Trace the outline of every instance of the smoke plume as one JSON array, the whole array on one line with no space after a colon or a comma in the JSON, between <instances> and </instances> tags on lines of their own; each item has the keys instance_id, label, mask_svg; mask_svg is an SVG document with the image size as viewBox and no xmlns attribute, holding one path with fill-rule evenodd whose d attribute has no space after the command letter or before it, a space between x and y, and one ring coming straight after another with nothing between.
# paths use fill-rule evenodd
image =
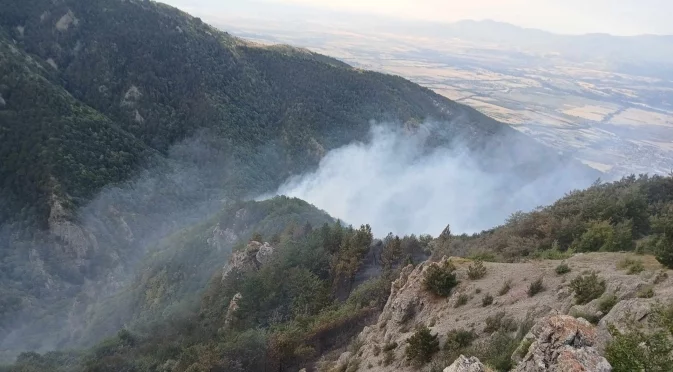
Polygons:
<instances>
[{"instance_id":1,"label":"smoke plume","mask_svg":"<svg viewBox=\"0 0 673 372\"><path fill-rule=\"evenodd\" d=\"M369 223L378 237L391 232L396 234L427 233L437 235L449 223L454 232L470 233L500 225L512 212L529 210L552 201L586 181L585 175L575 177L573 167L560 167L531 182L524 182L511 172L494 172L485 170L479 155L456 142L450 147L428 150L426 144L431 138L431 131L419 130L413 134L387 126L379 125L372 127L370 141L348 145L329 152L315 171L289 180L278 189L277 193L303 199L339 218L356 225ZM521 164L533 159L522 158L536 155L530 151L517 151L520 155L514 162Z\"/></svg>"}]
</instances>

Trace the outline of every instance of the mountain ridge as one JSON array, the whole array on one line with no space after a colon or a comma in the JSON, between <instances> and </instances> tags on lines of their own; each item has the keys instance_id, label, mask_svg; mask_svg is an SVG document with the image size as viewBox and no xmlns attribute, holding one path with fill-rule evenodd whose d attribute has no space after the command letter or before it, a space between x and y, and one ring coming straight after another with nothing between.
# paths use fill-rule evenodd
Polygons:
<instances>
[{"instance_id":1,"label":"mountain ridge","mask_svg":"<svg viewBox=\"0 0 673 372\"><path fill-rule=\"evenodd\" d=\"M0 111L0 174L2 178L0 228L0 288L5 302L0 311L0 331L19 340L24 322L32 325L28 349L45 350L55 338L67 344L79 341L78 327L64 330L65 338L56 329L66 317L74 318L131 283L138 267L160 242L243 199L274 191L287 177L314 169L328 151L367 137L372 122L388 122L409 132L419 131L427 120L434 123L428 147L449 147L457 141L478 158L476 164L494 175L512 175L511 189L541 179L568 168L578 172L577 187L594 180L596 173L471 108L455 103L399 77L355 69L330 58L291 47L254 45L217 30L176 9L156 2L103 0L25 1L0 0L0 53L0 86L3 102ZM39 337L44 329L51 330L51 338Z\"/></svg>"}]
</instances>

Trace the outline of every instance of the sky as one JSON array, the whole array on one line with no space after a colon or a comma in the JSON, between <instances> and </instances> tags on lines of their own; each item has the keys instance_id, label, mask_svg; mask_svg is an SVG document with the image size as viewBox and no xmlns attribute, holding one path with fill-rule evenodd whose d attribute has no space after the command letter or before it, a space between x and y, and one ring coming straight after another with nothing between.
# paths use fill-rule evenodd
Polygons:
<instances>
[{"instance_id":1,"label":"sky","mask_svg":"<svg viewBox=\"0 0 673 372\"><path fill-rule=\"evenodd\" d=\"M673 23L669 20L673 11L673 0L467 0L268 0L161 0L190 12L202 15L234 15L238 12L249 14L257 12L262 13L271 9L277 17L286 17L303 9L319 10L327 15L337 12L355 13L361 15L377 15L402 19L452 22L467 19L481 20L486 19L510 23L523 27L536 28L557 33L572 34L595 33L608 33L616 35L655 34L673 34Z\"/></svg>"}]
</instances>

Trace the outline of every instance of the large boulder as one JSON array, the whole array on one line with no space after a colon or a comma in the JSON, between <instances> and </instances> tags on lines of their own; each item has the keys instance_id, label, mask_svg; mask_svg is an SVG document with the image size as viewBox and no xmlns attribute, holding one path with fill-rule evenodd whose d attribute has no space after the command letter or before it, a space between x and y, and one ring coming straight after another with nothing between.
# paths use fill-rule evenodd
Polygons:
<instances>
[{"instance_id":1,"label":"large boulder","mask_svg":"<svg viewBox=\"0 0 673 372\"><path fill-rule=\"evenodd\" d=\"M519 372L611 372L612 368L605 358L600 355L594 346L597 339L596 329L588 321L565 315L552 315L538 321L524 339L521 348L530 345L527 352L514 371ZM521 354L526 350L517 350L514 357Z\"/></svg>"},{"instance_id":2,"label":"large boulder","mask_svg":"<svg viewBox=\"0 0 673 372\"><path fill-rule=\"evenodd\" d=\"M250 272L257 270L263 265L269 262L275 250L274 247L266 243L263 244L256 241L250 241L244 250L233 253L227 265L223 269L222 281L224 281L232 275Z\"/></svg>"},{"instance_id":3,"label":"large boulder","mask_svg":"<svg viewBox=\"0 0 673 372\"><path fill-rule=\"evenodd\" d=\"M443 372L485 372L487 371L486 367L482 364L478 358L474 357L468 358L461 354L451 365L443 370Z\"/></svg>"}]
</instances>

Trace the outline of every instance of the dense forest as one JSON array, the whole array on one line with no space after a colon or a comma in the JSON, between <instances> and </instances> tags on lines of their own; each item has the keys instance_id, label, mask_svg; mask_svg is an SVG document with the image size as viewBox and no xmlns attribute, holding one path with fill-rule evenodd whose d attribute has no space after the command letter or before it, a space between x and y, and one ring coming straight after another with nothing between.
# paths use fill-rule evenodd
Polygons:
<instances>
[{"instance_id":1,"label":"dense forest","mask_svg":"<svg viewBox=\"0 0 673 372\"><path fill-rule=\"evenodd\" d=\"M31 353L20 354L14 367L7 367L8 371L51 370L56 371L157 371L166 369L200 371L252 371L297 369L303 364L316 361L321 354L333 348L348 345L352 337L384 307L397 267L429 251L429 238L410 236L402 238L390 236L377 244L381 258L379 275L370 278L360 277L374 241L369 225L356 228L332 222L317 225L286 222L285 228L278 232L284 218L274 222L275 229L260 229L251 235L251 244L268 238L275 247L273 259L258 268L235 267L232 271L215 270L200 299L189 297L188 291L177 294L190 300L178 310L162 310L166 317L155 314L146 321L136 323L132 331L124 328L115 336L84 352L53 352L42 355ZM155 259L152 263L162 262L164 270L170 268L172 277L194 278L189 275L182 275L176 265L190 267L184 253L171 252L165 260ZM314 213L304 202L282 198L270 202L275 213L286 208L304 210L304 218ZM158 287L176 285L165 281L139 292L147 306L156 302L146 294ZM249 206L269 212L267 202ZM200 229L196 227L189 234L193 240ZM237 311L230 315L234 298ZM261 227L270 225L262 221L256 226ZM239 250L245 253L246 246L239 246ZM168 296L168 290L158 295ZM204 263L204 257L195 260ZM118 306L112 312L120 311Z\"/></svg>"}]
</instances>

